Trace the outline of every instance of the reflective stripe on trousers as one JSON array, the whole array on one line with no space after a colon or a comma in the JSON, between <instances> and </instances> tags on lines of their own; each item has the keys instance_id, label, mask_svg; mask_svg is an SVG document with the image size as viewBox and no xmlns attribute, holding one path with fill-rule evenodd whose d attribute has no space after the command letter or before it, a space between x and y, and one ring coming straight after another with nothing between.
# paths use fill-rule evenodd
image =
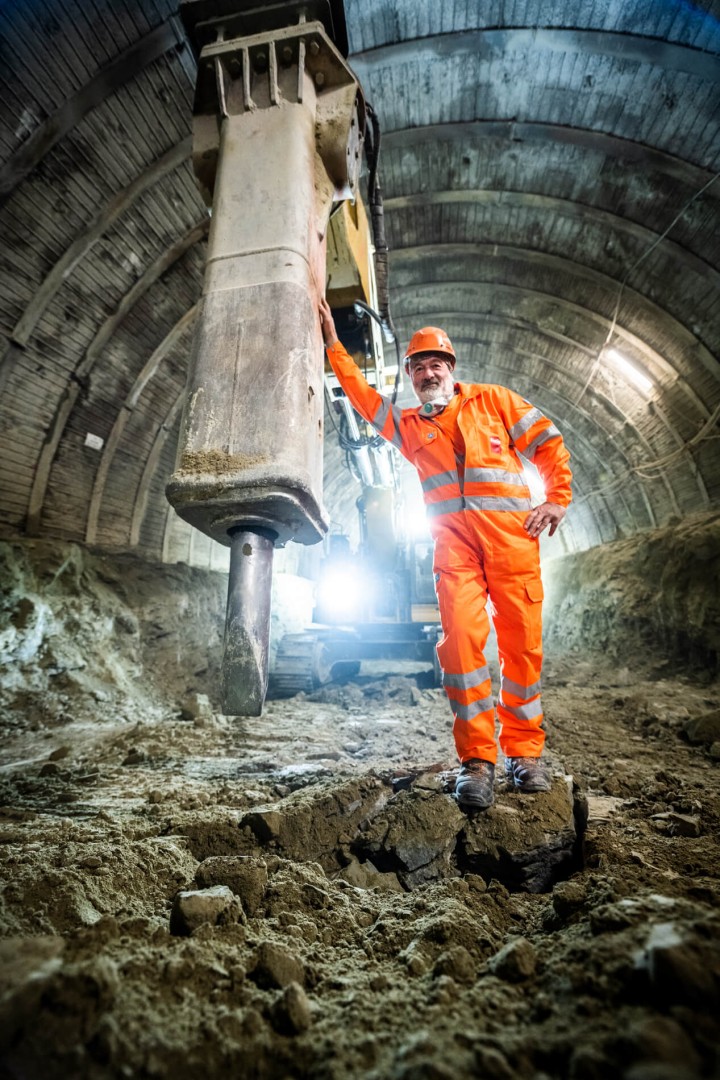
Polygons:
<instances>
[{"instance_id":1,"label":"reflective stripe on trousers","mask_svg":"<svg viewBox=\"0 0 720 1080\"><path fill-rule=\"evenodd\" d=\"M497 712L501 725L499 743L507 756L539 756L544 743L542 706L539 694L542 659L541 630L541 608L542 588L539 575L538 544L522 530L525 512L510 514L459 514L441 528L436 538L435 563L436 587L444 634L437 648L445 689L455 717L453 731L460 761L476 758L494 762L497 756L492 689L484 652L489 630L488 596L492 602L502 676Z\"/></svg>"}]
</instances>

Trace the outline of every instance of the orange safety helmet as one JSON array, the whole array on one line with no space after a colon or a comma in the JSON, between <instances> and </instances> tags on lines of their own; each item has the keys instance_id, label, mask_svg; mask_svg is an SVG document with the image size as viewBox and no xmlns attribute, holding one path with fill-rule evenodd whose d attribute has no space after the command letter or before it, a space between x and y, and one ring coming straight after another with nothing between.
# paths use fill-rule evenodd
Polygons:
<instances>
[{"instance_id":1,"label":"orange safety helmet","mask_svg":"<svg viewBox=\"0 0 720 1080\"><path fill-rule=\"evenodd\" d=\"M413 356L428 352L444 354L452 371L455 366L456 358L454 349L446 332L438 327L424 327L413 334L405 354L405 369L408 374L410 361Z\"/></svg>"}]
</instances>

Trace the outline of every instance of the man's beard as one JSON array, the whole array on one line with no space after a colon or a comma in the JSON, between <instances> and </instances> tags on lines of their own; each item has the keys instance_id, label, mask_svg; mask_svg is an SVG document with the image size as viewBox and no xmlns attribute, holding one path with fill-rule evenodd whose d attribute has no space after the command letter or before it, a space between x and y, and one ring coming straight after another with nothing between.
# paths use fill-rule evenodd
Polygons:
<instances>
[{"instance_id":1,"label":"man's beard","mask_svg":"<svg viewBox=\"0 0 720 1080\"><path fill-rule=\"evenodd\" d=\"M444 404L448 403L452 394L452 385L449 389L443 382L435 381L430 385L425 385L419 390L418 395L419 399L422 404L429 402L435 402Z\"/></svg>"}]
</instances>

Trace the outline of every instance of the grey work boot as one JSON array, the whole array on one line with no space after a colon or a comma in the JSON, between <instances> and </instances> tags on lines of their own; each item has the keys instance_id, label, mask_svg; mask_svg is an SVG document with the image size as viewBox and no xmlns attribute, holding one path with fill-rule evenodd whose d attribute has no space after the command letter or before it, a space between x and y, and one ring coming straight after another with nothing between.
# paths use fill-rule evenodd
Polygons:
<instances>
[{"instance_id":1,"label":"grey work boot","mask_svg":"<svg viewBox=\"0 0 720 1080\"><path fill-rule=\"evenodd\" d=\"M505 762L506 779L517 790L525 793L548 792L551 788L551 781L544 762L538 757L506 757Z\"/></svg>"},{"instance_id":2,"label":"grey work boot","mask_svg":"<svg viewBox=\"0 0 720 1080\"><path fill-rule=\"evenodd\" d=\"M472 809L482 809L487 808L492 804L494 796L493 790L495 769L493 764L481 759L470 759L462 764L455 785L455 795L458 805Z\"/></svg>"}]
</instances>

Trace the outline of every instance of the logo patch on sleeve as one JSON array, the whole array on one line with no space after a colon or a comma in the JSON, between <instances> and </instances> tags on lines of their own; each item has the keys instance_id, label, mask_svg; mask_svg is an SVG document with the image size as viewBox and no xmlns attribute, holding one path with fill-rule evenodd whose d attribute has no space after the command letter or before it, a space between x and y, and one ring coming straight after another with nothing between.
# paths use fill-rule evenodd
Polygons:
<instances>
[{"instance_id":1,"label":"logo patch on sleeve","mask_svg":"<svg viewBox=\"0 0 720 1080\"><path fill-rule=\"evenodd\" d=\"M493 453L502 453L502 444L499 438L495 436L490 436L490 448Z\"/></svg>"}]
</instances>

